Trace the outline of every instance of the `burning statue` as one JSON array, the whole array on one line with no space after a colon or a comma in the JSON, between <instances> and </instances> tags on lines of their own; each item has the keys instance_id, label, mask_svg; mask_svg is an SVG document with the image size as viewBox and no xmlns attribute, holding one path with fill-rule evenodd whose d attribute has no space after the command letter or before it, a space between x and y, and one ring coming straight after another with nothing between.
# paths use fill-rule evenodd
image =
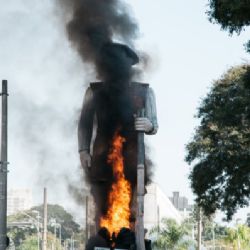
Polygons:
<instances>
[{"instance_id":1,"label":"burning statue","mask_svg":"<svg viewBox=\"0 0 250 250\"><path fill-rule=\"evenodd\" d=\"M101 71L103 82L95 82L90 84L86 91L78 127L78 133L79 151L81 163L91 187L91 192L94 198L96 206L96 221L99 226L108 228L110 233L118 233L121 228L129 228L131 219L135 219L135 210L136 208L134 196L136 192L137 178L137 134L139 130L151 135L156 133L158 128L154 93L148 84L134 82L131 80L133 76L133 66L139 62L139 58L135 52L127 46L118 43L108 42L103 45L99 53L97 64L103 70ZM148 183L148 173L145 176L145 183ZM146 172L148 166L146 160Z\"/></svg>"},{"instance_id":2,"label":"burning statue","mask_svg":"<svg viewBox=\"0 0 250 250\"><path fill-rule=\"evenodd\" d=\"M101 230L96 240L101 242L100 237L108 238L106 232L116 237L111 241L120 248L127 248L126 239L136 239L137 250L144 250L143 201L145 190L144 183L147 184L150 180L150 171L151 162L145 154L143 138L144 134L155 134L158 128L154 93L148 84L140 83L134 81L136 74L140 74L140 70L134 66L139 62L139 56L130 48L135 48L135 40L140 36L139 27L132 13L131 7L123 0L62 0L58 2L58 7L63 9L63 18L67 23L67 33L69 39L77 50L87 70L91 70L101 82L92 82L86 91L79 121L78 132L79 149L81 164L85 172L96 206L96 227ZM122 41L122 45L113 41ZM95 244L95 239L88 244ZM136 220L135 230L133 224ZM133 237L134 230L137 234Z\"/></svg>"}]
</instances>

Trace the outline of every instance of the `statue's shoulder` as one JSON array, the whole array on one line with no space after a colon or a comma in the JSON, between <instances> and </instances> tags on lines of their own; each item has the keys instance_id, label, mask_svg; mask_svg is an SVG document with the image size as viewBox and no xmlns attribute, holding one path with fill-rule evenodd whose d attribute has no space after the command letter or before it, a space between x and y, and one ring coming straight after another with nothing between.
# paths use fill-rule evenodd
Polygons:
<instances>
[{"instance_id":1,"label":"statue's shoulder","mask_svg":"<svg viewBox=\"0 0 250 250\"><path fill-rule=\"evenodd\" d=\"M134 93L136 95L144 95L148 92L149 86L149 84L148 83L138 82L131 82L130 88L131 88L132 93Z\"/></svg>"},{"instance_id":2,"label":"statue's shoulder","mask_svg":"<svg viewBox=\"0 0 250 250\"><path fill-rule=\"evenodd\" d=\"M141 98L145 100L146 97L148 92L149 86L149 84L148 83L136 82L131 82L130 87L130 91L131 95L135 96L137 98Z\"/></svg>"},{"instance_id":3,"label":"statue's shoulder","mask_svg":"<svg viewBox=\"0 0 250 250\"><path fill-rule=\"evenodd\" d=\"M138 88L136 87L141 88L148 88L149 86L149 84L148 83L140 82L133 82L135 81L131 82L131 87L133 87Z\"/></svg>"},{"instance_id":4,"label":"statue's shoulder","mask_svg":"<svg viewBox=\"0 0 250 250\"><path fill-rule=\"evenodd\" d=\"M100 89L102 89L104 87L104 83L102 82L91 82L90 84L90 88L94 91Z\"/></svg>"}]
</instances>

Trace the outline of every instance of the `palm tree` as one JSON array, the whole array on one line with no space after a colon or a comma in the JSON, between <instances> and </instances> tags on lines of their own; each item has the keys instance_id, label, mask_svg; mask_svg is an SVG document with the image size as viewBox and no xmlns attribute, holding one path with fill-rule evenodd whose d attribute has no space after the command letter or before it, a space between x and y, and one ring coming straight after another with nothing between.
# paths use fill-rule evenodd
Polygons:
<instances>
[{"instance_id":1,"label":"palm tree","mask_svg":"<svg viewBox=\"0 0 250 250\"><path fill-rule=\"evenodd\" d=\"M189 248L190 246L194 245L194 243L191 239L191 232L192 228L190 224L189 224L185 221L180 224L179 224L173 219L163 218L165 219L162 219L160 228L158 227L153 228L150 233L153 238L156 238L153 242L153 246L155 249L162 250L170 249L173 250L185 250Z\"/></svg>"},{"instance_id":2,"label":"palm tree","mask_svg":"<svg viewBox=\"0 0 250 250\"><path fill-rule=\"evenodd\" d=\"M227 230L227 235L225 239L226 242L233 246L233 249L238 250L250 250L250 229L248 226L240 224L235 228L231 228Z\"/></svg>"}]
</instances>

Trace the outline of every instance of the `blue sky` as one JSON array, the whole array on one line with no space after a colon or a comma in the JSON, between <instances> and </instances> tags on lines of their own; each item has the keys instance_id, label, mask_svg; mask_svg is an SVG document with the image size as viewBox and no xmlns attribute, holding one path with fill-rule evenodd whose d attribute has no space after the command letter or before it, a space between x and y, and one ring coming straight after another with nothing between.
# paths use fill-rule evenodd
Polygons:
<instances>
[{"instance_id":1,"label":"blue sky","mask_svg":"<svg viewBox=\"0 0 250 250\"><path fill-rule=\"evenodd\" d=\"M81 186L80 179L81 171L78 160L76 140L76 123L86 84L93 78L92 73L87 66L83 66L77 54L68 41L65 33L64 26L60 20L60 9L54 10L53 2L49 0L10 0L3 3L0 12L0 76L9 80L10 96L9 158L10 164L9 184L13 187L31 187L37 195L37 201L42 199L42 189L45 185L51 190L50 199L54 202L63 202L71 197L67 194L66 182ZM138 49L145 51L150 55L151 59L143 80L150 83L156 93L159 123L160 127L159 132L156 136L147 136L152 148L151 153L156 164L155 171L155 180L169 197L175 189L192 200L193 196L188 181L189 166L184 162L185 152L185 146L191 138L198 121L194 117L199 104L208 91L213 81L222 75L229 67L249 61L249 56L244 50L243 45L249 38L249 28L239 36L235 35L231 37L217 25L209 23L208 18L205 13L207 1L203 0L182 1L158 0L127 0L139 24L141 36L136 43ZM76 205L75 210L80 209Z\"/></svg>"},{"instance_id":2,"label":"blue sky","mask_svg":"<svg viewBox=\"0 0 250 250\"><path fill-rule=\"evenodd\" d=\"M198 124L198 120L194 118L196 110L202 99L208 91L213 81L219 77L230 67L244 62L249 60L249 56L244 50L243 45L248 39L247 32L243 32L242 35L230 37L226 32L221 31L219 26L210 23L206 14L205 15L207 1L164 1L158 0L157 3L149 1L143 4L139 1L133 1L134 11L139 21L143 35L140 44L145 49L153 54L153 63L157 65L152 73L149 73L149 80L155 90L157 98L158 110L160 129L158 134L152 140L152 145L154 149L155 158L157 163L156 178L164 190L169 193L173 190L179 190L184 194L192 198L192 196L188 188L189 185L186 177L188 173L188 167L183 160L185 155L184 148L185 144L190 140L194 131L194 127Z\"/></svg>"},{"instance_id":3,"label":"blue sky","mask_svg":"<svg viewBox=\"0 0 250 250\"><path fill-rule=\"evenodd\" d=\"M149 79L156 93L157 99L160 129L158 134L154 138L150 138L153 149L153 155L157 165L155 179L166 193L170 196L172 191L177 190L192 200L193 196L189 186L188 176L190 168L184 161L185 153L185 146L190 140L199 121L194 116L199 105L202 99L208 92L213 81L221 76L225 71L231 67L242 63L249 62L249 55L244 51L243 44L247 42L249 38L249 29L241 33L240 37L236 35L229 36L227 32L221 30L219 25L209 23L206 13L208 1L192 0L194 1L166 1L162 0L154 1L145 1L142 5L142 1L136 0L131 2L134 12L140 23L141 31L143 35L139 44L153 56L153 64L156 64L152 73L150 72L146 80ZM243 211L236 216L244 215Z\"/></svg>"}]
</instances>

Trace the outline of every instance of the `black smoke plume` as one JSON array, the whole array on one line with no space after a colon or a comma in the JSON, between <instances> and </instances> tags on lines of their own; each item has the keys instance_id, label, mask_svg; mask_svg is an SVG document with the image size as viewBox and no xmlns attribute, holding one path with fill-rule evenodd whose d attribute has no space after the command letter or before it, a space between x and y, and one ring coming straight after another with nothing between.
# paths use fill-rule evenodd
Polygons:
<instances>
[{"instance_id":1,"label":"black smoke plume","mask_svg":"<svg viewBox=\"0 0 250 250\"><path fill-rule=\"evenodd\" d=\"M95 68L98 78L102 79L102 80L108 77L103 67L103 64L108 62L108 58L104 58L105 52L105 46L115 41L119 41L133 48L134 41L138 36L138 27L136 21L130 14L129 6L119 0L62 0L60 3L64 5L64 9L72 14L72 18L67 25L67 30L69 38L76 47L83 61L92 64ZM117 61L125 59L123 53L117 53L117 51L110 52L116 59L112 58L112 62L114 65Z\"/></svg>"}]
</instances>

